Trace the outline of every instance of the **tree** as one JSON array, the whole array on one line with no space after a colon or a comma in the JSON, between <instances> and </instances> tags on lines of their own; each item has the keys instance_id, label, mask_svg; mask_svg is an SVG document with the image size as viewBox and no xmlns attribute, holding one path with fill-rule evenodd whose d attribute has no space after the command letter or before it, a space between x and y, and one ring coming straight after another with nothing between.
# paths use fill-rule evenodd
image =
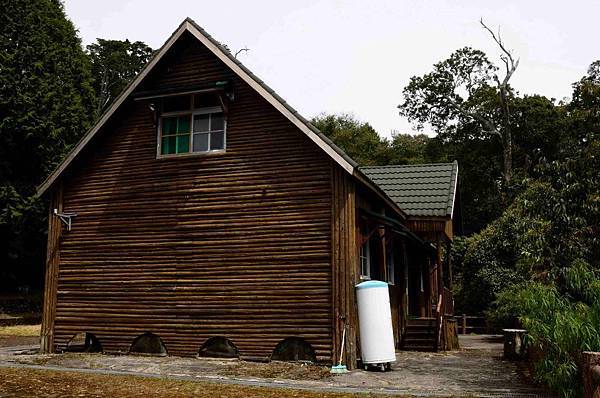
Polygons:
<instances>
[{"instance_id":1,"label":"tree","mask_svg":"<svg viewBox=\"0 0 600 398\"><path fill-rule=\"evenodd\" d=\"M363 166L382 165L389 164L390 153L387 141L382 139L370 124L358 121L350 114L332 115L320 114L311 121L315 126L360 165Z\"/></svg>"},{"instance_id":2,"label":"tree","mask_svg":"<svg viewBox=\"0 0 600 398\"><path fill-rule=\"evenodd\" d=\"M553 100L539 95L526 95L522 97L514 97L511 103L512 132L514 145L513 160L515 169L520 168L523 172L523 177L530 175L535 165L544 160L549 161L560 159L569 155L573 146L571 133L568 127L568 115L564 106L555 104Z\"/></svg>"},{"instance_id":3,"label":"tree","mask_svg":"<svg viewBox=\"0 0 600 398\"><path fill-rule=\"evenodd\" d=\"M430 142L431 138L424 134L413 135L409 134L399 134L397 133L392 135L392 139L390 143L391 157L390 164L420 164L429 162L430 160L426 151Z\"/></svg>"},{"instance_id":4,"label":"tree","mask_svg":"<svg viewBox=\"0 0 600 398\"><path fill-rule=\"evenodd\" d=\"M71 147L90 126L93 106L95 100L89 64L73 25L66 17L61 2L57 0L14 0L3 3L2 18L0 25L0 241L0 288L15 287L24 284L40 286L43 279L44 249L44 232L46 228L46 213L41 202L33 197L36 187L49 173Z\"/></svg>"},{"instance_id":5,"label":"tree","mask_svg":"<svg viewBox=\"0 0 600 398\"><path fill-rule=\"evenodd\" d=\"M571 134L573 138L572 144L575 146L574 150L578 152L578 146L585 146L593 141L590 137L590 133L594 133L597 138L600 134L600 59L591 64L586 75L577 82L573 84L573 89L572 101L566 105L566 109L570 117L569 118Z\"/></svg>"},{"instance_id":6,"label":"tree","mask_svg":"<svg viewBox=\"0 0 600 398\"><path fill-rule=\"evenodd\" d=\"M97 39L97 43L92 44L87 46L87 51L89 55L92 66L92 73L94 77L94 88L97 94L97 100L96 111L99 114L113 101L129 82L139 72L152 56L153 50L143 42L139 41L132 42L128 41Z\"/></svg>"},{"instance_id":7,"label":"tree","mask_svg":"<svg viewBox=\"0 0 600 398\"><path fill-rule=\"evenodd\" d=\"M425 123L430 124L442 138L462 136L469 138L498 138L501 144L503 161L503 177L506 187L510 186L512 175L512 146L510 102L513 95L509 82L518 66L519 60L515 60L511 52L507 50L499 34L495 34L481 20L481 25L488 31L502 52L501 59L505 66L504 77L498 75L499 68L492 64L483 52L467 47L457 50L448 59L434 65L434 71L421 77L412 77L403 91L404 102L398 106L401 115L416 123L417 128L422 129Z\"/></svg>"}]
</instances>

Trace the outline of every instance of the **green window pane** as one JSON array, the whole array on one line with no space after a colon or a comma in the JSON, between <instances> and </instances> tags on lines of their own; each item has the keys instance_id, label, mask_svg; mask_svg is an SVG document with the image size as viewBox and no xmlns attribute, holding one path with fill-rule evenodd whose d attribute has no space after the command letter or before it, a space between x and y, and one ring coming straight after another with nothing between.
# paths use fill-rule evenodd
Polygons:
<instances>
[{"instance_id":1,"label":"green window pane","mask_svg":"<svg viewBox=\"0 0 600 398\"><path fill-rule=\"evenodd\" d=\"M183 115L185 116L180 116L178 119L177 133L189 133L190 131L190 116L188 115Z\"/></svg>"},{"instance_id":2,"label":"green window pane","mask_svg":"<svg viewBox=\"0 0 600 398\"><path fill-rule=\"evenodd\" d=\"M185 153L189 152L189 135L181 135L177 136L177 153Z\"/></svg>"},{"instance_id":3,"label":"green window pane","mask_svg":"<svg viewBox=\"0 0 600 398\"><path fill-rule=\"evenodd\" d=\"M175 134L177 130L177 117L167 117L162 119L162 134L164 135Z\"/></svg>"},{"instance_id":4,"label":"green window pane","mask_svg":"<svg viewBox=\"0 0 600 398\"><path fill-rule=\"evenodd\" d=\"M162 138L161 147L161 154L165 155L168 154L175 154L176 152L176 137L174 136L170 136L168 137L164 137Z\"/></svg>"}]
</instances>

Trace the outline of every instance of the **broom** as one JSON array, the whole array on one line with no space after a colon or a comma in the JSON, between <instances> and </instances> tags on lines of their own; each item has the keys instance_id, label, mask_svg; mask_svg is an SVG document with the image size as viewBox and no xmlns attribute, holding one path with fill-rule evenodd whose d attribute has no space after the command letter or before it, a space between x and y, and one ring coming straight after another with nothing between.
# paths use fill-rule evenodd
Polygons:
<instances>
[{"instance_id":1,"label":"broom","mask_svg":"<svg viewBox=\"0 0 600 398\"><path fill-rule=\"evenodd\" d=\"M344 350L345 339L346 331L345 322L344 324L342 340L341 348L338 365L335 365L331 367L330 373L335 374L340 374L347 373L348 371L346 366L342 364L342 358Z\"/></svg>"}]
</instances>

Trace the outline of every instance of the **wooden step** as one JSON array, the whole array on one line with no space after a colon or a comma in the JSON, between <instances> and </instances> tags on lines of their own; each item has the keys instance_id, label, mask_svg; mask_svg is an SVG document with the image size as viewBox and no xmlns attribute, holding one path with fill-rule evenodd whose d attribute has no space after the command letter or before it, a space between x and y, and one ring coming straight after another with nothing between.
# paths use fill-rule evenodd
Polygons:
<instances>
[{"instance_id":1,"label":"wooden step","mask_svg":"<svg viewBox=\"0 0 600 398\"><path fill-rule=\"evenodd\" d=\"M413 351L430 352L434 352L433 343L431 345L423 346L404 346L402 349L406 351Z\"/></svg>"},{"instance_id":2,"label":"wooden step","mask_svg":"<svg viewBox=\"0 0 600 398\"><path fill-rule=\"evenodd\" d=\"M401 349L415 351L426 351L428 352L435 351L434 347L436 339L436 322L435 318L411 318L413 319L408 319L401 343Z\"/></svg>"},{"instance_id":3,"label":"wooden step","mask_svg":"<svg viewBox=\"0 0 600 398\"><path fill-rule=\"evenodd\" d=\"M435 334L436 327L416 326L407 326L405 329L406 332L411 333L431 334Z\"/></svg>"},{"instance_id":4,"label":"wooden step","mask_svg":"<svg viewBox=\"0 0 600 398\"><path fill-rule=\"evenodd\" d=\"M410 319L407 321L407 325L423 325L427 326L434 325L436 324L436 320L432 318L413 318L415 319Z\"/></svg>"}]
</instances>

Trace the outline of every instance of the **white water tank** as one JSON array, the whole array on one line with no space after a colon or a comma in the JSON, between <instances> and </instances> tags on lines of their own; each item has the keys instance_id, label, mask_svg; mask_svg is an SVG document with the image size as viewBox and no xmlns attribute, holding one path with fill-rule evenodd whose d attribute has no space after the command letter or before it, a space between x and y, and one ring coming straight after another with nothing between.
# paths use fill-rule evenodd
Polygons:
<instances>
[{"instance_id":1,"label":"white water tank","mask_svg":"<svg viewBox=\"0 0 600 398\"><path fill-rule=\"evenodd\" d=\"M372 280L360 283L356 286L357 292L357 299L359 322L361 354L363 364L387 364L396 360L388 286L385 282Z\"/></svg>"}]
</instances>

